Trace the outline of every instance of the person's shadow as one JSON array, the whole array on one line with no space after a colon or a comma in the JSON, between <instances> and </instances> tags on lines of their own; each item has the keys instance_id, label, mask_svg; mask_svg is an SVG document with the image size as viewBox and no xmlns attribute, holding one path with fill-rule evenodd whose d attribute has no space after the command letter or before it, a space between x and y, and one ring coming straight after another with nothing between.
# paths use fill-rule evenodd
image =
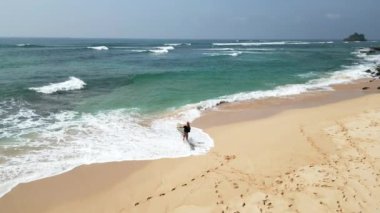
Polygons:
<instances>
[{"instance_id":1,"label":"person's shadow","mask_svg":"<svg viewBox=\"0 0 380 213\"><path fill-rule=\"evenodd\" d=\"M193 138L189 138L188 143L192 151L194 151L196 146L202 145L204 143L202 142L197 142L192 139Z\"/></svg>"},{"instance_id":2,"label":"person's shadow","mask_svg":"<svg viewBox=\"0 0 380 213\"><path fill-rule=\"evenodd\" d=\"M189 145L191 150L194 151L195 149L195 144L193 143L191 137L188 142Z\"/></svg>"}]
</instances>

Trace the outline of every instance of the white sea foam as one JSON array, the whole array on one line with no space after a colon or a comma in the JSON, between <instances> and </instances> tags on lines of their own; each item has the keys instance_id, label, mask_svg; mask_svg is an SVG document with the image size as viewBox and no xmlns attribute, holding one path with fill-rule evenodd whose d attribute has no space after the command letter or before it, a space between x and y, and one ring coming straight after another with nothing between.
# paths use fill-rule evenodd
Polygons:
<instances>
[{"instance_id":1,"label":"white sea foam","mask_svg":"<svg viewBox=\"0 0 380 213\"><path fill-rule=\"evenodd\" d=\"M326 44L333 44L335 42L333 41L328 41L326 42L317 42L315 43Z\"/></svg>"},{"instance_id":2,"label":"white sea foam","mask_svg":"<svg viewBox=\"0 0 380 213\"><path fill-rule=\"evenodd\" d=\"M374 51L370 48L358 48L358 49L352 52L352 54L368 62L377 63L379 63L380 61L380 55L378 54L372 54L376 52L377 51Z\"/></svg>"},{"instance_id":3,"label":"white sea foam","mask_svg":"<svg viewBox=\"0 0 380 213\"><path fill-rule=\"evenodd\" d=\"M150 49L149 52L157 54L165 54L169 52L170 50L174 50L175 48L172 46L160 46L162 47L157 47L153 49Z\"/></svg>"},{"instance_id":4,"label":"white sea foam","mask_svg":"<svg viewBox=\"0 0 380 213\"><path fill-rule=\"evenodd\" d=\"M318 73L314 72L309 72L307 73L297 74L298 77L303 78L312 78L318 76Z\"/></svg>"},{"instance_id":5,"label":"white sea foam","mask_svg":"<svg viewBox=\"0 0 380 213\"><path fill-rule=\"evenodd\" d=\"M229 56L236 57L242 54L244 52L238 51L222 51L220 52L215 52L207 53L203 53L204 55L211 56Z\"/></svg>"},{"instance_id":6,"label":"white sea foam","mask_svg":"<svg viewBox=\"0 0 380 213\"><path fill-rule=\"evenodd\" d=\"M16 44L16 46L20 47L24 47L31 46L31 44L27 43L23 44L25 43L20 43L22 44Z\"/></svg>"},{"instance_id":7,"label":"white sea foam","mask_svg":"<svg viewBox=\"0 0 380 213\"><path fill-rule=\"evenodd\" d=\"M86 48L97 50L108 50L110 49L106 46L91 46Z\"/></svg>"},{"instance_id":8,"label":"white sea foam","mask_svg":"<svg viewBox=\"0 0 380 213\"><path fill-rule=\"evenodd\" d=\"M85 87L86 83L81 80L81 79L74 77L69 77L69 80L63 82L57 83L52 83L48 85L40 87L32 87L28 89L33 90L35 90L34 91L46 94L50 94L61 91L66 91L77 90L81 89Z\"/></svg>"},{"instance_id":9,"label":"white sea foam","mask_svg":"<svg viewBox=\"0 0 380 213\"><path fill-rule=\"evenodd\" d=\"M223 43L213 43L214 46L260 46L279 45L300 45L317 44L328 44L335 43L332 41L327 41L315 42L297 41L275 41L273 42L241 42Z\"/></svg>"},{"instance_id":10,"label":"white sea foam","mask_svg":"<svg viewBox=\"0 0 380 213\"><path fill-rule=\"evenodd\" d=\"M276 48L244 48L244 50L260 51L274 51L278 49Z\"/></svg>"},{"instance_id":11,"label":"white sea foam","mask_svg":"<svg viewBox=\"0 0 380 213\"><path fill-rule=\"evenodd\" d=\"M238 51L233 48L209 48L205 49L200 49L208 52L203 53L204 55L211 56L229 56L236 57L242 54L243 53L242 51Z\"/></svg>"},{"instance_id":12,"label":"white sea foam","mask_svg":"<svg viewBox=\"0 0 380 213\"><path fill-rule=\"evenodd\" d=\"M168 46L174 46L172 47L181 46L191 46L191 43L166 43L163 45Z\"/></svg>"},{"instance_id":13,"label":"white sea foam","mask_svg":"<svg viewBox=\"0 0 380 213\"><path fill-rule=\"evenodd\" d=\"M177 46L181 46L183 44L181 43L167 43L163 45L168 46L175 46L173 47Z\"/></svg>"},{"instance_id":14,"label":"white sea foam","mask_svg":"<svg viewBox=\"0 0 380 213\"><path fill-rule=\"evenodd\" d=\"M21 113L11 114L9 119L0 121L1 125L11 128L17 128L17 131L8 131L9 135L0 135L0 139L15 140L5 145L0 146L0 153L3 153L0 174L0 197L18 184L62 173L79 165L103 162L130 160L140 160L178 157L203 154L209 151L213 146L213 140L200 129L192 128L190 139L192 146L182 141L182 137L176 128L178 123L183 123L198 116L194 111L183 112L175 115L154 120L148 125L143 125L144 121L137 113L124 110L115 110L93 114L81 114L70 111L53 114L47 117L41 117L33 110L24 107ZM20 147L21 140L24 144Z\"/></svg>"},{"instance_id":15,"label":"white sea foam","mask_svg":"<svg viewBox=\"0 0 380 213\"><path fill-rule=\"evenodd\" d=\"M261 91L244 92L225 96L200 102L196 104L191 104L184 107L183 110L195 109L202 110L208 109L217 106L221 103L227 103L243 101L250 100L255 100L273 97L285 97L309 92L320 91L328 91L333 90L331 86L338 84L343 84L351 82L360 79L370 77L370 74L363 71L373 68L375 63L380 63L380 55L367 55L363 60L361 64L354 65L350 66L346 66L343 70L339 70L334 72L325 74L319 78L310 80L304 84L291 84L287 85L279 86L271 90Z\"/></svg>"},{"instance_id":16,"label":"white sea foam","mask_svg":"<svg viewBox=\"0 0 380 213\"><path fill-rule=\"evenodd\" d=\"M135 49L131 50L131 52L135 52L140 53L148 52L148 50L140 49Z\"/></svg>"},{"instance_id":17,"label":"white sea foam","mask_svg":"<svg viewBox=\"0 0 380 213\"><path fill-rule=\"evenodd\" d=\"M235 57L240 55L243 53L240 51L234 51L232 52L228 55Z\"/></svg>"},{"instance_id":18,"label":"white sea foam","mask_svg":"<svg viewBox=\"0 0 380 213\"><path fill-rule=\"evenodd\" d=\"M360 58L365 58L369 55L366 54L370 52L370 48L360 48L355 51L351 53L354 55L355 55Z\"/></svg>"},{"instance_id":19,"label":"white sea foam","mask_svg":"<svg viewBox=\"0 0 380 213\"><path fill-rule=\"evenodd\" d=\"M131 49L136 47L124 46L113 46L110 48L119 49Z\"/></svg>"},{"instance_id":20,"label":"white sea foam","mask_svg":"<svg viewBox=\"0 0 380 213\"><path fill-rule=\"evenodd\" d=\"M152 49L148 51L155 54L165 54L169 52L167 49Z\"/></svg>"},{"instance_id":21,"label":"white sea foam","mask_svg":"<svg viewBox=\"0 0 380 213\"><path fill-rule=\"evenodd\" d=\"M297 42L285 42L285 44L300 45L304 45L311 44L311 42L306 42L301 41Z\"/></svg>"},{"instance_id":22,"label":"white sea foam","mask_svg":"<svg viewBox=\"0 0 380 213\"><path fill-rule=\"evenodd\" d=\"M237 43L239 42L233 43L213 43L214 46L253 46L270 45L283 45L287 43L282 41L280 42L247 42Z\"/></svg>"},{"instance_id":23,"label":"white sea foam","mask_svg":"<svg viewBox=\"0 0 380 213\"><path fill-rule=\"evenodd\" d=\"M212 51L233 51L236 49L232 48L206 48L208 49L203 49L201 50Z\"/></svg>"}]
</instances>

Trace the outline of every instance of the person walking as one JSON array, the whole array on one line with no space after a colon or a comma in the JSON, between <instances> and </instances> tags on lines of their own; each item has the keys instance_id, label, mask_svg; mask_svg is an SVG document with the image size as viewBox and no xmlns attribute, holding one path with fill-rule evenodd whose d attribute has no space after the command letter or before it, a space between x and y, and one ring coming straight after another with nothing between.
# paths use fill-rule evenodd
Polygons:
<instances>
[{"instance_id":1,"label":"person walking","mask_svg":"<svg viewBox=\"0 0 380 213\"><path fill-rule=\"evenodd\" d=\"M183 125L184 131L183 136L183 140L187 139L186 140L188 143L189 141L188 137L191 130L191 127L189 122L188 121L184 127Z\"/></svg>"}]
</instances>

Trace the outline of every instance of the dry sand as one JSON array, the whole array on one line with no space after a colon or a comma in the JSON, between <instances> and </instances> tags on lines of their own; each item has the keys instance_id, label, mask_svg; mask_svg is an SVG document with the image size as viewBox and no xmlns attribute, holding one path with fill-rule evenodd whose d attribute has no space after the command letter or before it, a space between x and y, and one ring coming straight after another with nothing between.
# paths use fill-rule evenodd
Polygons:
<instances>
[{"instance_id":1,"label":"dry sand","mask_svg":"<svg viewBox=\"0 0 380 213\"><path fill-rule=\"evenodd\" d=\"M165 159L153 161L123 162L83 166L61 175L20 185L0 199L0 212L147 212L339 212L380 212L380 93L372 91L376 93L347 100L310 107L290 107L266 117L248 116L247 106L229 106L217 113L211 112L195 123L200 126L215 139L215 147L208 155L176 159Z\"/></svg>"}]
</instances>

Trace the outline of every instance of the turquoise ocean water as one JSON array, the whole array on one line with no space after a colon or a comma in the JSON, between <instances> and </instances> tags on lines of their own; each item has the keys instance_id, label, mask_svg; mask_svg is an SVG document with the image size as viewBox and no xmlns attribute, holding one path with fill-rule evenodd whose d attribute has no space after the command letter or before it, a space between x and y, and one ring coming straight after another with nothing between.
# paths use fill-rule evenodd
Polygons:
<instances>
[{"instance_id":1,"label":"turquoise ocean water","mask_svg":"<svg viewBox=\"0 0 380 213\"><path fill-rule=\"evenodd\" d=\"M166 157L178 157L206 153L213 145L212 139L200 129L193 128L191 139L195 146L191 149L187 143L183 143L176 127L177 123L194 120L203 110L215 107L220 102L231 102L294 95L317 90L330 90L330 85L350 82L367 76L364 70L373 68L379 61L379 54L366 55L363 50L371 46L380 46L379 42L374 41L353 43L347 43L339 41L308 41L208 40L154 40L110 39L42 39L1 38L0 46L0 195L4 194L17 184L61 173L79 165L100 162L127 160L156 159Z\"/></svg>"}]
</instances>

